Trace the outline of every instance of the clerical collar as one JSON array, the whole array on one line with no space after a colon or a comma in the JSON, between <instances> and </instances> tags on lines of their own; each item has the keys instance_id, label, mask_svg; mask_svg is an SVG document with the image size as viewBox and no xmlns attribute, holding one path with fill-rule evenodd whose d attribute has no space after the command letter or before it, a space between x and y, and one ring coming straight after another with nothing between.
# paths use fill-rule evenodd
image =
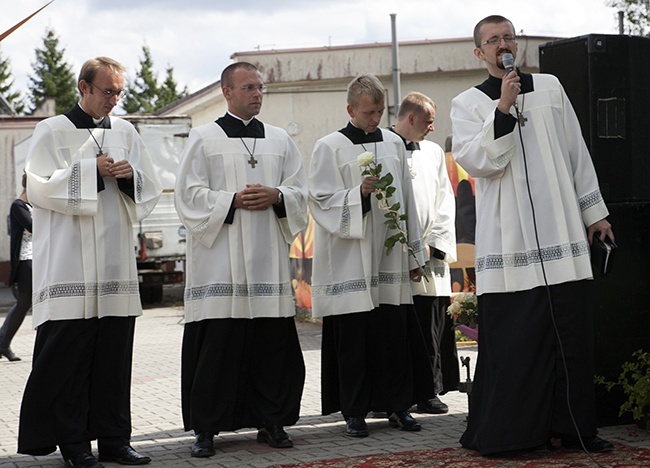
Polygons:
<instances>
[{"instance_id":1,"label":"clerical collar","mask_svg":"<svg viewBox=\"0 0 650 468\"><path fill-rule=\"evenodd\" d=\"M392 126L388 129L397 135L401 138L407 150L412 151L419 150L420 148L419 142L409 141L404 138L404 137L397 132L394 126Z\"/></svg>"},{"instance_id":2,"label":"clerical collar","mask_svg":"<svg viewBox=\"0 0 650 468\"><path fill-rule=\"evenodd\" d=\"M235 118L236 119L240 120L243 124L247 126L255 117L254 116L247 120L241 118L237 116L229 111L227 111L227 114Z\"/></svg>"},{"instance_id":3,"label":"clerical collar","mask_svg":"<svg viewBox=\"0 0 650 468\"><path fill-rule=\"evenodd\" d=\"M489 75L486 81L475 87L494 100L500 99L501 93L501 87L502 79L491 75ZM518 69L517 70L520 77L521 89L520 95L534 91L533 77L531 74L522 72Z\"/></svg>"},{"instance_id":4,"label":"clerical collar","mask_svg":"<svg viewBox=\"0 0 650 468\"><path fill-rule=\"evenodd\" d=\"M265 136L264 124L254 117L249 120L247 125L241 118L239 118L228 112L224 116L216 120L216 122L223 130L229 138L247 137L254 138L264 138Z\"/></svg>"},{"instance_id":5,"label":"clerical collar","mask_svg":"<svg viewBox=\"0 0 650 468\"><path fill-rule=\"evenodd\" d=\"M68 112L64 114L75 126L77 128L97 128L95 127L111 128L110 118L106 117L96 122L96 119L94 119L87 113L83 109L79 103L76 103L74 107Z\"/></svg>"},{"instance_id":6,"label":"clerical collar","mask_svg":"<svg viewBox=\"0 0 650 468\"><path fill-rule=\"evenodd\" d=\"M377 128L375 132L371 133L368 133L361 129L353 125L351 120L346 127L338 131L346 136L353 144L359 144L366 143L383 141L383 135L381 129Z\"/></svg>"}]
</instances>

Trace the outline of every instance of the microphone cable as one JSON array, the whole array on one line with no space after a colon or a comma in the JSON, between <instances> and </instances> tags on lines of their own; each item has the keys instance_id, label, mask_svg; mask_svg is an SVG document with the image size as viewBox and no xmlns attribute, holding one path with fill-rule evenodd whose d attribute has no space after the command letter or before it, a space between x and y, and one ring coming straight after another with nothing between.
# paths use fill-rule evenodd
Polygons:
<instances>
[{"instance_id":1,"label":"microphone cable","mask_svg":"<svg viewBox=\"0 0 650 468\"><path fill-rule=\"evenodd\" d=\"M596 461L591 453L587 450L580 432L571 407L570 396L570 385L568 368L565 357L564 348L555 319L555 314L552 299L552 295L546 274L538 232L535 210L530 184L529 175L521 122L521 115L516 100L514 105L517 116L517 125L521 146L528 197L530 203L537 249L545 287L547 294L551 319L556 337L558 343L566 381L566 398L569 415L583 450L587 455L597 466L602 467L602 465ZM525 93L521 100L525 99Z\"/></svg>"}]
</instances>

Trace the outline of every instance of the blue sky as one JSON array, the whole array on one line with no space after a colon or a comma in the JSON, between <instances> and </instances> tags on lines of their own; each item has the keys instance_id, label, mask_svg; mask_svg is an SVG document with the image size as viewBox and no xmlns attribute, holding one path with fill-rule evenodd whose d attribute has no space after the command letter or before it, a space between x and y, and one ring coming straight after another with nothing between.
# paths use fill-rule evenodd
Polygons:
<instances>
[{"instance_id":1,"label":"blue sky","mask_svg":"<svg viewBox=\"0 0 650 468\"><path fill-rule=\"evenodd\" d=\"M42 47L46 27L54 29L65 52L64 57L73 67L75 75L85 59L105 54L126 64L130 78L138 68L144 43L150 48L155 68L162 80L166 66L173 65L176 80L193 92L218 80L222 69L231 62L230 57L234 52L386 42L391 40L390 14L395 12L398 39L402 41L470 37L475 23L489 14L502 14L512 20L518 33L541 36L571 37L594 33L617 34L616 10L606 5L606 0L560 0L487 2L483 0L332 0L292 0L228 2L221 0L120 0L102 1L56 0L0 44L3 56L10 59L12 72L15 79L14 89L26 90L27 76L33 72L34 49ZM0 31L4 31L43 5L48 0L3 0Z\"/></svg>"}]
</instances>

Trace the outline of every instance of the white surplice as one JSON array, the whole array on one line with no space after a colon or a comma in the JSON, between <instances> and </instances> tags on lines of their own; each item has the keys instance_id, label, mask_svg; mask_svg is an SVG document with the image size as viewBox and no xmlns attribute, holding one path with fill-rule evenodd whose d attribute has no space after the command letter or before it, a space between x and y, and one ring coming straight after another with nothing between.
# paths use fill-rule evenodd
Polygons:
<instances>
[{"instance_id":1,"label":"white surplice","mask_svg":"<svg viewBox=\"0 0 650 468\"><path fill-rule=\"evenodd\" d=\"M147 216L155 206L162 190L155 168L143 142L133 126L122 119L111 117L111 128L78 128L65 116L61 115L41 121L34 130L26 164L28 197L33 205L33 324L35 328L49 320L65 320L112 316L136 316L142 313L133 238L133 223ZM98 191L98 176L96 158L98 142L103 147L103 151L116 161L128 160L133 169L133 185L135 201L119 189L116 178L103 178L104 189Z\"/></svg>"},{"instance_id":2,"label":"white surplice","mask_svg":"<svg viewBox=\"0 0 650 468\"><path fill-rule=\"evenodd\" d=\"M420 230L408 165L402 138L390 131L382 129L383 141L355 145L342 132L335 132L317 141L312 155L309 178L309 207L315 223L314 251L312 281L312 315L317 317L369 311L383 304L397 305L413 303L408 271L424 264L426 259L422 248ZM366 151L374 152L378 164L382 164L382 175L389 172L394 176L393 186L397 189L390 200L390 204L401 203L400 212L409 217L402 225L408 232L408 241L415 253L415 259L398 242L387 256L384 241L396 232L384 224L386 212L379 208L375 195L371 195L371 212L362 213L361 183L365 177L357 162L358 156Z\"/></svg>"},{"instance_id":3,"label":"white surplice","mask_svg":"<svg viewBox=\"0 0 650 468\"><path fill-rule=\"evenodd\" d=\"M428 140L424 140L419 143L420 149L412 151L407 150L407 158L410 170L418 215L422 232L422 244L439 250L445 253L445 259L439 259L430 257L425 268L428 279L412 283L414 294L430 296L451 296L451 278L449 264L456 261L455 213L456 207L453 189L448 175L444 150L437 144Z\"/></svg>"},{"instance_id":4,"label":"white surplice","mask_svg":"<svg viewBox=\"0 0 650 468\"><path fill-rule=\"evenodd\" d=\"M289 246L295 237L307 224L306 198L307 194L307 180L299 151L287 133L279 128L264 123L265 138L229 138L218 124L210 123L192 130L181 157L175 192L176 210L188 231L185 303L185 322L216 318L289 317L295 315L289 263ZM225 223L236 193L246 188L246 184L259 184L278 188L283 194L286 217L279 218L271 207L263 211L235 210L232 224ZM250 163L250 150L257 161L254 168Z\"/></svg>"},{"instance_id":5,"label":"white surplice","mask_svg":"<svg viewBox=\"0 0 650 468\"><path fill-rule=\"evenodd\" d=\"M544 284L544 276L538 252L532 208L528 193L529 182L545 274L549 285L592 278L586 227L606 217L608 212L599 189L596 174L575 113L559 81L553 75L533 74L534 91L518 95L518 106L527 119L522 128L523 147L517 129L499 138L494 138L494 116L497 102L478 89L473 87L452 100L453 154L458 163L476 180L477 196L477 222L476 269L478 294L527 290ZM524 161L529 169L527 181Z\"/></svg>"}]
</instances>

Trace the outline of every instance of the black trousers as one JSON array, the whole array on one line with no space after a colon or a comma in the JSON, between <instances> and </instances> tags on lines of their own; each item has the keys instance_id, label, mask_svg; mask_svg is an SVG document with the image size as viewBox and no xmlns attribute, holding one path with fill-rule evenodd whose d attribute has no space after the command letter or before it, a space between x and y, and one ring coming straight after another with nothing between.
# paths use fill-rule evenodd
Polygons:
<instances>
[{"instance_id":1,"label":"black trousers","mask_svg":"<svg viewBox=\"0 0 650 468\"><path fill-rule=\"evenodd\" d=\"M31 309L32 301L32 260L25 260L19 262L16 275L16 281L18 288L17 302L10 310L0 330L0 349L6 349L10 347L13 338L22 324L28 311Z\"/></svg>"},{"instance_id":2,"label":"black trousers","mask_svg":"<svg viewBox=\"0 0 650 468\"><path fill-rule=\"evenodd\" d=\"M415 340L419 339L424 341L428 358L425 365L433 371L434 394L442 394L458 389L460 373L453 321L446 312L450 302L450 297L419 296L413 296L415 312L415 317L417 321L416 334L410 339ZM428 370L417 366L414 360L414 374L426 374Z\"/></svg>"},{"instance_id":3,"label":"black trousers","mask_svg":"<svg viewBox=\"0 0 650 468\"><path fill-rule=\"evenodd\" d=\"M34 351L33 367L25 388L21 409L18 442L18 453L34 455L44 455L54 452L57 446L82 445L89 447L91 440L99 439L100 451L103 443L110 444L116 440L129 441L131 433L130 394L135 317L105 317L74 320L48 321L38 327Z\"/></svg>"}]
</instances>

